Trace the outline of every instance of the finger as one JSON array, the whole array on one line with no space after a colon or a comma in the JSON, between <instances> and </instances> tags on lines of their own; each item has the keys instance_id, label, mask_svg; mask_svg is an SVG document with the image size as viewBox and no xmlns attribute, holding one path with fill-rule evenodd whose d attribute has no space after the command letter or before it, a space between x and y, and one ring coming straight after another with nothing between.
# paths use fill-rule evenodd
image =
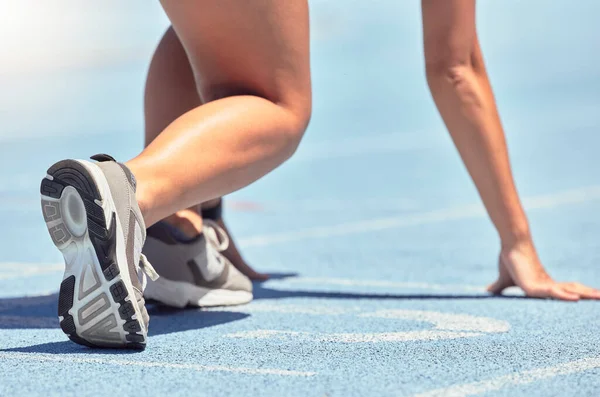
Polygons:
<instances>
[{"instance_id":1,"label":"finger","mask_svg":"<svg viewBox=\"0 0 600 397\"><path fill-rule=\"evenodd\" d=\"M584 299L600 300L600 291L596 289L590 288L588 286L588 290L580 294Z\"/></svg>"},{"instance_id":2,"label":"finger","mask_svg":"<svg viewBox=\"0 0 600 397\"><path fill-rule=\"evenodd\" d=\"M269 279L270 278L269 274L256 272L254 272L247 275L251 280L256 281L265 281Z\"/></svg>"},{"instance_id":3,"label":"finger","mask_svg":"<svg viewBox=\"0 0 600 397\"><path fill-rule=\"evenodd\" d=\"M580 299L580 295L576 293L566 290L558 285L554 285L550 290L549 297L550 297L561 300L570 301L577 301Z\"/></svg>"},{"instance_id":4,"label":"finger","mask_svg":"<svg viewBox=\"0 0 600 397\"><path fill-rule=\"evenodd\" d=\"M504 279L500 278L495 281L495 282L491 284L487 287L487 291L493 294L497 295L501 294L503 290L514 285L510 279Z\"/></svg>"},{"instance_id":5,"label":"finger","mask_svg":"<svg viewBox=\"0 0 600 397\"><path fill-rule=\"evenodd\" d=\"M257 281L265 281L269 279L269 275L255 271L251 266L246 263L237 249L233 240L229 236L230 240L229 247L222 254L243 274L252 280Z\"/></svg>"},{"instance_id":6,"label":"finger","mask_svg":"<svg viewBox=\"0 0 600 397\"><path fill-rule=\"evenodd\" d=\"M586 295L587 299L600 299L600 290L590 287L587 286L580 283L575 283L585 295Z\"/></svg>"},{"instance_id":7,"label":"finger","mask_svg":"<svg viewBox=\"0 0 600 397\"><path fill-rule=\"evenodd\" d=\"M580 283L570 283L562 287L563 289L568 291L572 293L578 294L583 299L600 299L600 291L596 289L586 286Z\"/></svg>"}]
</instances>

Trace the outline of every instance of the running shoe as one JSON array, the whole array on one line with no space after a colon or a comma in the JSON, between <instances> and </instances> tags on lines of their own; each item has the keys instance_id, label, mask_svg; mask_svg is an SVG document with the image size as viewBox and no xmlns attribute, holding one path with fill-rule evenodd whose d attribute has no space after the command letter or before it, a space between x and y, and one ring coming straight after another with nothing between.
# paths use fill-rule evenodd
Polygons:
<instances>
[{"instance_id":1,"label":"running shoe","mask_svg":"<svg viewBox=\"0 0 600 397\"><path fill-rule=\"evenodd\" d=\"M229 241L227 234L212 220L204 220L203 232L190 241L184 242L177 238L177 230L172 226L164 222L160 222L147 229L148 238L143 249L144 253L154 265L160 277L158 280L149 282L144 294L147 299L151 299L172 307L182 308L188 305L202 307L238 305L252 301L252 283L246 276L239 272L221 252L227 248Z\"/></svg>"},{"instance_id":2,"label":"running shoe","mask_svg":"<svg viewBox=\"0 0 600 397\"><path fill-rule=\"evenodd\" d=\"M149 318L143 297L147 276L155 280L158 276L141 251L146 237L145 224L135 197L136 183L134 176L124 164L118 163L110 156L102 154L91 157L98 162L79 160L63 160L50 167L41 183L41 200L43 216L53 242L62 253L65 261L65 271L59 292L58 313L61 329L73 342L92 347L145 349L146 344Z\"/></svg>"}]
</instances>

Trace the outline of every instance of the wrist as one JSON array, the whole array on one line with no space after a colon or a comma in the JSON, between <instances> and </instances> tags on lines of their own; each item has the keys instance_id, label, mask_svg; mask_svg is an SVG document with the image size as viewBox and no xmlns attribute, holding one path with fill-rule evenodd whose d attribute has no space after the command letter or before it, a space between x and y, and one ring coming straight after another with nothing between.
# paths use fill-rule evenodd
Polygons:
<instances>
[{"instance_id":1,"label":"wrist","mask_svg":"<svg viewBox=\"0 0 600 397\"><path fill-rule=\"evenodd\" d=\"M533 239L530 231L528 227L511 230L509 233L501 234L501 247L503 251L517 249L521 247L533 247Z\"/></svg>"}]
</instances>

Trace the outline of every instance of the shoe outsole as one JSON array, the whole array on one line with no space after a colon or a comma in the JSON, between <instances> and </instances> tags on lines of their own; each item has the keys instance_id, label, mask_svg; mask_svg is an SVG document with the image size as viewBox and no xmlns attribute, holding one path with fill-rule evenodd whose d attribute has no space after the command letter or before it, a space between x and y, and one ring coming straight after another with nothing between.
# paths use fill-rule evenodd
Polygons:
<instances>
[{"instance_id":1,"label":"shoe outsole","mask_svg":"<svg viewBox=\"0 0 600 397\"><path fill-rule=\"evenodd\" d=\"M151 300L167 306L178 308L193 307L214 307L235 306L249 303L253 298L253 293L250 291L200 287L186 282L169 280L164 277L160 277L157 281L149 281L144 294L147 301Z\"/></svg>"},{"instance_id":2,"label":"shoe outsole","mask_svg":"<svg viewBox=\"0 0 600 397\"><path fill-rule=\"evenodd\" d=\"M62 331L74 342L89 347L129 348L143 351L146 345L146 337L141 333L142 327L132 302L136 297L130 295L121 278L116 253L116 213L112 213L110 227L107 228L105 213L101 205L103 198L92 176L85 166L74 160L63 160L50 167L47 171L48 176L42 180L40 190L42 197L42 210L51 238L65 258L65 277L61 284L58 302L58 314ZM85 239L89 239L101 270L104 281L96 279L95 263L79 263L83 260L79 255L79 248L75 249L76 259L70 246L76 246ZM85 278L86 271L94 273L92 279L98 281L94 290L87 290L82 297L81 291L87 280L77 280L76 275ZM125 338L123 342L122 333L113 332L116 326L124 321L122 327ZM81 272L68 268L74 266L79 268L88 267ZM86 303L77 302L78 297L86 298ZM73 316L78 316L79 330ZM104 287L109 286L109 295ZM82 323L89 325L83 328ZM117 320L116 312L121 320ZM78 281L79 289L76 295Z\"/></svg>"}]
</instances>

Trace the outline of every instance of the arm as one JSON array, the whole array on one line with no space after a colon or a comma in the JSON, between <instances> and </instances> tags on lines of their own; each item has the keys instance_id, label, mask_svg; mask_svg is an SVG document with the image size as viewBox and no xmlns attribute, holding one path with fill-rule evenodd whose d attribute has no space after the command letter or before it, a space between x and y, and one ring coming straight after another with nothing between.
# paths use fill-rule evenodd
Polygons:
<instances>
[{"instance_id":1,"label":"arm","mask_svg":"<svg viewBox=\"0 0 600 397\"><path fill-rule=\"evenodd\" d=\"M498 232L501 242L498 280L488 288L491 292L498 293L507 287L514 285L521 287L529 296L577 300L581 298L600 298L600 292L577 283L555 283L544 269L537 255L532 239L527 219L520 201L512 175L504 134L483 59L476 32L475 21L475 0L422 0L424 48L427 79L433 98L467 169L476 186L488 213Z\"/></svg>"}]
</instances>

